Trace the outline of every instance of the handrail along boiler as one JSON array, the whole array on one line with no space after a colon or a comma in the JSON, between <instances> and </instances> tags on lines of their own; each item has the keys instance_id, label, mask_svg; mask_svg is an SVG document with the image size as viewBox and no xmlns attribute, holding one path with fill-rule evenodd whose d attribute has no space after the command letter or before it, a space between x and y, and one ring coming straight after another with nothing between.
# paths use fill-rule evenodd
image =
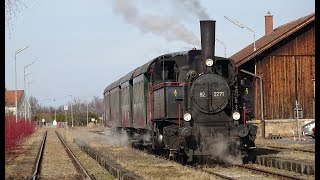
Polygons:
<instances>
[{"instance_id":1,"label":"handrail along boiler","mask_svg":"<svg viewBox=\"0 0 320 180\"><path fill-rule=\"evenodd\" d=\"M255 147L256 127L251 124L245 123L249 116L245 117L242 94L244 87L243 81L237 71L234 62L230 59L215 56L215 21L200 21L201 37L201 50L192 49L188 51L165 54L158 57L135 69L106 87L104 91L105 113L106 126L119 133L123 130L138 141L135 142L149 146L154 150L159 150L171 158L179 159L184 162L189 161L195 161L197 156L217 155L214 146L218 142L224 142L229 147L223 150L235 155L240 152L245 155Z\"/></svg>"}]
</instances>

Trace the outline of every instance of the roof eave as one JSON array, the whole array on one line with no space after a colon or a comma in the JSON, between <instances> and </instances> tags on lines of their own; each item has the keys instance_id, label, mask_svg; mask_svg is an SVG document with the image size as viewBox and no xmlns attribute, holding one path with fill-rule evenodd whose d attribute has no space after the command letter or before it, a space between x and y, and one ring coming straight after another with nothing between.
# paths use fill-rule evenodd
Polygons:
<instances>
[{"instance_id":1,"label":"roof eave","mask_svg":"<svg viewBox=\"0 0 320 180\"><path fill-rule=\"evenodd\" d=\"M315 16L312 16L307 20L295 27L291 29L282 35L278 38L274 40L268 44L258 49L241 60L236 63L239 66L254 58L262 53L274 45L278 43L289 36L293 34L297 31L299 30L308 24L315 20Z\"/></svg>"}]
</instances>

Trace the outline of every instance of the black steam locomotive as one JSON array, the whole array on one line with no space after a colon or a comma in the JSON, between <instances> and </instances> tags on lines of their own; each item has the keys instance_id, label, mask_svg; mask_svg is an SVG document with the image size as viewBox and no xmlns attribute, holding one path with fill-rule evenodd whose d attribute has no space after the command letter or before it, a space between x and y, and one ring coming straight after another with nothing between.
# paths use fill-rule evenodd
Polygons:
<instances>
[{"instance_id":1,"label":"black steam locomotive","mask_svg":"<svg viewBox=\"0 0 320 180\"><path fill-rule=\"evenodd\" d=\"M200 21L202 50L193 50L162 55L135 69L111 84L104 91L105 113L106 126L110 127L112 131L118 133L124 130L139 143L149 147L153 150L163 152L166 156L183 162L196 160L198 156L224 156L228 154L235 155L239 153L245 154L255 147L256 127L246 122L247 118L241 95L246 87L236 69L234 62L230 59L214 56L215 46L215 21Z\"/></svg>"}]
</instances>

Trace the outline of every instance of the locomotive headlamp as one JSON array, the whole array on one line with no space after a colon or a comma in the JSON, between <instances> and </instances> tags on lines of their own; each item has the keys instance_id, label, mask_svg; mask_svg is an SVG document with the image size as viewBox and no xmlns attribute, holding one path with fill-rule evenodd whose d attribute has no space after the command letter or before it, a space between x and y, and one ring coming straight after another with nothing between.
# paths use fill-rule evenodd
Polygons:
<instances>
[{"instance_id":1,"label":"locomotive headlamp","mask_svg":"<svg viewBox=\"0 0 320 180\"><path fill-rule=\"evenodd\" d=\"M205 64L207 65L205 66L211 67L213 64L213 60L211 59L206 59Z\"/></svg>"},{"instance_id":2,"label":"locomotive headlamp","mask_svg":"<svg viewBox=\"0 0 320 180\"><path fill-rule=\"evenodd\" d=\"M191 120L192 117L190 113L185 113L183 117L186 122L187 120L187 122Z\"/></svg>"},{"instance_id":3,"label":"locomotive headlamp","mask_svg":"<svg viewBox=\"0 0 320 180\"><path fill-rule=\"evenodd\" d=\"M239 120L240 118L240 113L236 111L237 112L233 112L232 117L234 120Z\"/></svg>"}]
</instances>

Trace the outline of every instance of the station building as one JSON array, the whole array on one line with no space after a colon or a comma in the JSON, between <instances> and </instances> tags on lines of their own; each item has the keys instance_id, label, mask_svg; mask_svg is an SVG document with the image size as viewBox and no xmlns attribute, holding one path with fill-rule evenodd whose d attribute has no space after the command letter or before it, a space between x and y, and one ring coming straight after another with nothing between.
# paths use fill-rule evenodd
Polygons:
<instances>
[{"instance_id":1,"label":"station building","mask_svg":"<svg viewBox=\"0 0 320 180\"><path fill-rule=\"evenodd\" d=\"M253 84L253 91L252 96L254 104L252 108L257 124L264 120L265 134L266 138L270 133L285 136L297 136L297 128L315 119L315 24L315 14L313 13L282 25L274 29L273 26L273 16L269 14L265 16L265 35L259 39L255 41L256 50L254 50L254 42L233 55L230 58L234 60L238 66L239 70L243 69L242 75L247 77Z\"/></svg>"}]
</instances>

